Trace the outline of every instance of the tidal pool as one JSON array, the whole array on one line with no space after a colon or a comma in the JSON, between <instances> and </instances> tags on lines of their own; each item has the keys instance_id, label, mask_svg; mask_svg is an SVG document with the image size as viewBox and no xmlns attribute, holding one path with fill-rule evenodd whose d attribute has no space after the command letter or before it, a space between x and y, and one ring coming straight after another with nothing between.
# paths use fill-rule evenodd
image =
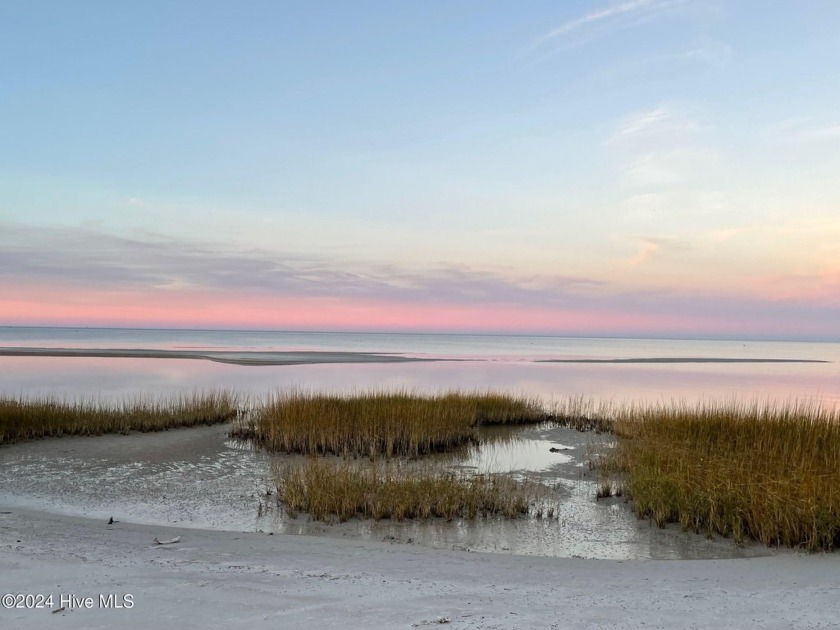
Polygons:
<instances>
[{"instance_id":1,"label":"tidal pool","mask_svg":"<svg viewBox=\"0 0 840 630\"><path fill-rule=\"evenodd\" d=\"M255 531L348 537L467 550L550 556L624 559L637 558L728 558L771 554L770 550L753 545L739 550L730 539L711 540L673 528L660 529L636 518L620 497L596 501L597 474L588 470L589 449L605 445L609 437L546 425L517 431L488 433L482 444L445 457L449 466L485 473L509 472L545 484L547 494L558 509L551 518L530 516L514 519L481 518L476 521L432 519L424 521L352 521L340 524L315 523L304 516L290 519L275 501L272 464L294 461L298 456L272 455L227 437L228 426L181 429L157 433L50 439L0 447L0 505L127 521L235 531Z\"/></svg>"}]
</instances>

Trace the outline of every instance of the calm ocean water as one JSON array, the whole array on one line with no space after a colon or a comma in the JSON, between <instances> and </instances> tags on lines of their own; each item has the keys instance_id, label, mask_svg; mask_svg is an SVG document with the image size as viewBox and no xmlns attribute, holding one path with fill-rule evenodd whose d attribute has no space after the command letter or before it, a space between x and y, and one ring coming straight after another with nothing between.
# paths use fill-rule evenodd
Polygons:
<instances>
[{"instance_id":1,"label":"calm ocean water","mask_svg":"<svg viewBox=\"0 0 840 630\"><path fill-rule=\"evenodd\" d=\"M334 391L400 388L424 391L452 389L500 389L552 399L578 395L617 402L716 399L767 399L816 398L831 404L840 403L840 343L588 338L529 336L223 331L0 327L0 347L192 350L267 352L290 351L336 351L394 353L423 358L456 359L460 361L386 364L338 364L283 366L239 366L189 359L15 357L0 356L0 393L19 395L51 393L62 396L123 396L138 394L163 395L179 391L224 387L257 395L292 387ZM664 359L811 360L825 363L542 363L546 360Z\"/></svg>"}]
</instances>

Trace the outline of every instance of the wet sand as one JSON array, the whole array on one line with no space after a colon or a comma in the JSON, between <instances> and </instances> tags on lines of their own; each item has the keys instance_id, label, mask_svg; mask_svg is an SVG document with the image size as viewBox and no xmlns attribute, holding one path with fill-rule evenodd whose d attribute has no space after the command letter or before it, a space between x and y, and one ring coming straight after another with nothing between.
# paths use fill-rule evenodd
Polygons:
<instances>
[{"instance_id":1,"label":"wet sand","mask_svg":"<svg viewBox=\"0 0 840 630\"><path fill-rule=\"evenodd\" d=\"M0 593L52 594L56 610L62 596L93 597L93 608L69 607L55 614L49 608L0 610L3 628L136 629L155 627L204 628L420 628L444 622L452 629L633 628L830 628L840 619L840 554L808 555L789 554L742 560L652 561L607 561L474 553L377 542L174 528L55 515L19 509L0 508ZM114 594L118 601L131 594L132 609L100 608L99 594ZM180 536L179 544L155 545L153 539L165 540Z\"/></svg>"}]
</instances>

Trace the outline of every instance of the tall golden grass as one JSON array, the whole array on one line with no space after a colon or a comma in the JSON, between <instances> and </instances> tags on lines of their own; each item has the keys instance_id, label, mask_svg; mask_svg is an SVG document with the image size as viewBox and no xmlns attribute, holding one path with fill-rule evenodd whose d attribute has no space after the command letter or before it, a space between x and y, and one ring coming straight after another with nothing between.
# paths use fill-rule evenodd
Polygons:
<instances>
[{"instance_id":1,"label":"tall golden grass","mask_svg":"<svg viewBox=\"0 0 840 630\"><path fill-rule=\"evenodd\" d=\"M224 391L212 391L205 393L183 394L179 396L159 400L135 398L113 403L97 401L83 401L61 400L53 397L37 398L18 398L0 397L0 444L46 437L56 437L68 435L100 435L106 433L125 433L131 431L154 431L172 428L211 424L229 421L236 415L236 396Z\"/></svg>"},{"instance_id":2,"label":"tall golden grass","mask_svg":"<svg viewBox=\"0 0 840 630\"><path fill-rule=\"evenodd\" d=\"M44 437L158 430L223 422L236 418L231 431L234 437L251 438L269 451L345 455L344 464L314 459L278 474L277 484L288 510L309 512L319 519L365 516L374 518L471 517L481 513L513 515L527 511L528 499L523 499L513 480L495 476L466 476L429 467L426 471L393 463L365 468L345 460L350 456L393 459L445 451L479 438L479 427L552 421L582 430L613 431L618 439L615 450L601 459L600 497L625 491L638 515L660 524L678 523L687 530L734 537L739 544L750 538L765 544L827 551L840 545L840 410L811 403L722 403L597 406L583 398L569 398L548 410L537 400L496 393L449 393L429 396L406 392L369 392L351 396L296 392L276 395L242 415L237 413L237 396L222 390L157 400L136 398L114 403L36 398L0 397L0 444Z\"/></svg>"},{"instance_id":3,"label":"tall golden grass","mask_svg":"<svg viewBox=\"0 0 840 630\"><path fill-rule=\"evenodd\" d=\"M584 432L591 431L598 433L611 433L613 429L613 420L616 410L611 401L595 399L581 395L575 395L556 401L552 404L551 415L552 422L558 425Z\"/></svg>"},{"instance_id":4,"label":"tall golden grass","mask_svg":"<svg viewBox=\"0 0 840 630\"><path fill-rule=\"evenodd\" d=\"M398 520L433 517L474 519L479 516L498 516L513 517L529 512L529 499L522 485L508 477L485 475L467 475L429 465L419 468L392 463L363 465L357 462L313 457L300 464L286 466L275 471L278 500L292 517L298 512L307 512L314 519L329 522L334 519L343 522L353 517Z\"/></svg>"},{"instance_id":5,"label":"tall golden grass","mask_svg":"<svg viewBox=\"0 0 840 630\"><path fill-rule=\"evenodd\" d=\"M831 550L840 543L840 412L813 403L793 402L788 404L744 403L627 407L615 417L615 434L620 438L616 452L601 463L607 474L622 473L624 487L640 517L650 518L661 526L673 521L688 530L731 536L740 544L749 537L770 546L787 546L813 550Z\"/></svg>"},{"instance_id":6,"label":"tall golden grass","mask_svg":"<svg viewBox=\"0 0 840 630\"><path fill-rule=\"evenodd\" d=\"M545 420L549 417L538 401L493 393L449 393L437 395L423 395L406 392L370 392L353 395L332 395L295 391L274 396L255 410L251 417L236 424L231 433L236 437L250 439L270 451L309 454L344 454L368 456L415 456L442 451L461 445L477 437L477 427L484 425L535 423Z\"/></svg>"}]
</instances>

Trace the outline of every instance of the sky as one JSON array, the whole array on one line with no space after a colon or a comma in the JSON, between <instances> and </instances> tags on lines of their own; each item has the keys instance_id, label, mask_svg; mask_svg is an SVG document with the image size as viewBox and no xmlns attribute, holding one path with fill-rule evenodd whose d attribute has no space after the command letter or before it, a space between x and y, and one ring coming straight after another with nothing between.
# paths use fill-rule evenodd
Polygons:
<instances>
[{"instance_id":1,"label":"sky","mask_svg":"<svg viewBox=\"0 0 840 630\"><path fill-rule=\"evenodd\" d=\"M496 1L195 1L31 0L0 3L0 325L118 326L297 330L456 332L626 336L812 339L840 339L840 1L787 2L703 0Z\"/></svg>"}]
</instances>

